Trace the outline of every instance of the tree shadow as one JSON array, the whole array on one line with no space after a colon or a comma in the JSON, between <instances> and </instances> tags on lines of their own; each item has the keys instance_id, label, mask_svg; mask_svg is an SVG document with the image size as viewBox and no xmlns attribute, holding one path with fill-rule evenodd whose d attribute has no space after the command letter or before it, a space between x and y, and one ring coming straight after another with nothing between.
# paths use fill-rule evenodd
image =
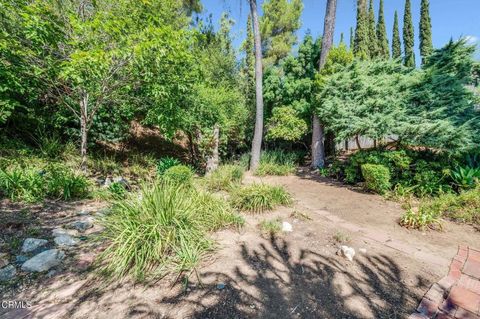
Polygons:
<instances>
[{"instance_id":1,"label":"tree shadow","mask_svg":"<svg viewBox=\"0 0 480 319\"><path fill-rule=\"evenodd\" d=\"M388 256L384 255L363 256L356 258L353 265L347 263L339 256L325 256L308 249L299 250L296 257L290 250L287 241L281 238L271 237L269 244L262 244L255 248L248 248L246 244L241 245L241 258L233 276L215 272L202 273L202 278L208 282L222 280L227 288L220 290L213 284L194 294L194 298L187 298L179 296L162 301L169 303L179 303L178 297L193 305L195 310L190 318L403 318L413 311L421 297L405 284L400 266ZM428 281L417 275L417 291L427 289ZM213 295L217 298L215 302L206 305L202 302Z\"/></svg>"}]
</instances>

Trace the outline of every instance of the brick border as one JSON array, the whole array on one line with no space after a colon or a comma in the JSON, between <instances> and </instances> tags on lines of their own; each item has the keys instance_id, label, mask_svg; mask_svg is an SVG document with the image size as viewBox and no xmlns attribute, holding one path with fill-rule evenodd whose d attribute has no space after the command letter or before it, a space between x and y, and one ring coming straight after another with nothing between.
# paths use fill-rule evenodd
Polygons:
<instances>
[{"instance_id":1,"label":"brick border","mask_svg":"<svg viewBox=\"0 0 480 319\"><path fill-rule=\"evenodd\" d=\"M448 297L451 290L463 279L462 274L462 270L469 256L470 250L474 252L478 251L462 245L459 247L456 255L451 262L448 275L444 277L436 283L434 283L423 297L415 313L411 314L407 319L443 319L466 318L476 318L480 319L480 316L470 313L464 309L457 307ZM475 290L480 288L475 287Z\"/></svg>"}]
</instances>

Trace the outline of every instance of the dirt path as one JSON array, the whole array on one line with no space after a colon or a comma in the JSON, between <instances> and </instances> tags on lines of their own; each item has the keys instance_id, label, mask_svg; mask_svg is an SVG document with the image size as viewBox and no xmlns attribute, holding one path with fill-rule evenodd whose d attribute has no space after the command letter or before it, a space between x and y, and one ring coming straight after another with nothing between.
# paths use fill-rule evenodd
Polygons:
<instances>
[{"instance_id":1,"label":"dirt path","mask_svg":"<svg viewBox=\"0 0 480 319\"><path fill-rule=\"evenodd\" d=\"M14 298L32 301L31 309L5 313L1 318L273 318L406 318L415 309L426 290L447 272L450 260L455 254L459 244L471 245L480 242L480 233L467 226L460 226L448 223L445 233L408 231L398 226L397 220L403 211L397 204L385 201L381 197L362 193L325 180L318 180L306 175L264 178L265 182L284 185L297 200L294 206L259 216L247 216L247 226L239 232L227 230L214 234L220 245L213 258L199 268L200 284L192 273L191 281L173 287L165 280L147 287L128 283L116 283L107 286L87 272L79 272L73 269L29 288ZM278 218L293 224L293 231L273 238L263 238L257 227L260 220ZM351 240L347 243L358 251L353 263L337 255L338 245L333 238L340 235ZM293 209L309 215L309 220L298 219L291 216ZM258 177L247 177L246 182L258 181Z\"/></svg>"}]
</instances>

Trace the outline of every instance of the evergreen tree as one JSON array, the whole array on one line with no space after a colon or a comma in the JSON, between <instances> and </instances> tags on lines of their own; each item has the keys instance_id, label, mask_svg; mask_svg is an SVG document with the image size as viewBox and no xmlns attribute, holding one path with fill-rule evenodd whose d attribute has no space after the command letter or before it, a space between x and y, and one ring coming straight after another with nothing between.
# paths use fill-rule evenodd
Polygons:
<instances>
[{"instance_id":1,"label":"evergreen tree","mask_svg":"<svg viewBox=\"0 0 480 319\"><path fill-rule=\"evenodd\" d=\"M427 57L432 53L433 49L432 38L431 21L429 9L429 0L421 0L421 8L420 31L420 51L422 58L422 64L424 64Z\"/></svg>"},{"instance_id":2,"label":"evergreen tree","mask_svg":"<svg viewBox=\"0 0 480 319\"><path fill-rule=\"evenodd\" d=\"M342 31L340 38L340 43L344 43L344 34Z\"/></svg>"},{"instance_id":3,"label":"evergreen tree","mask_svg":"<svg viewBox=\"0 0 480 319\"><path fill-rule=\"evenodd\" d=\"M380 0L380 4L378 20L377 29L378 48L379 56L383 59L388 59L390 55L389 51L389 47L386 30L384 12L384 1Z\"/></svg>"},{"instance_id":4,"label":"evergreen tree","mask_svg":"<svg viewBox=\"0 0 480 319\"><path fill-rule=\"evenodd\" d=\"M247 21L247 36L241 47L242 50L245 54L243 65L243 70L242 74L244 81L244 90L246 98L247 106L253 110L255 105L255 60L254 39L252 21L250 14Z\"/></svg>"},{"instance_id":5,"label":"evergreen tree","mask_svg":"<svg viewBox=\"0 0 480 319\"><path fill-rule=\"evenodd\" d=\"M392 47L392 58L397 59L401 57L401 43L399 30L398 13L399 12L395 11L394 20L393 32Z\"/></svg>"},{"instance_id":6,"label":"evergreen tree","mask_svg":"<svg viewBox=\"0 0 480 319\"><path fill-rule=\"evenodd\" d=\"M368 37L370 56L371 58L375 58L379 56L379 50L378 45L376 28L375 21L375 16L374 9L373 0L370 0L368 14Z\"/></svg>"},{"instance_id":7,"label":"evergreen tree","mask_svg":"<svg viewBox=\"0 0 480 319\"><path fill-rule=\"evenodd\" d=\"M404 19L403 31L404 51L404 62L407 67L415 67L415 63L414 44L414 31L411 12L411 0L406 0L405 4Z\"/></svg>"},{"instance_id":8,"label":"evergreen tree","mask_svg":"<svg viewBox=\"0 0 480 319\"><path fill-rule=\"evenodd\" d=\"M350 27L350 38L349 49L352 50L354 49L354 34L353 27Z\"/></svg>"},{"instance_id":9,"label":"evergreen tree","mask_svg":"<svg viewBox=\"0 0 480 319\"><path fill-rule=\"evenodd\" d=\"M289 54L293 45L297 44L297 37L295 33L301 26L300 18L303 10L303 2L300 0L268 0L263 3L263 15L261 18L260 23L262 42L262 48L264 59L264 66L275 65Z\"/></svg>"},{"instance_id":10,"label":"evergreen tree","mask_svg":"<svg viewBox=\"0 0 480 319\"><path fill-rule=\"evenodd\" d=\"M368 59L370 56L368 40L369 36L368 25L368 19L366 7L366 0L357 0L357 23L355 32L354 47L354 52L355 56L361 59Z\"/></svg>"}]
</instances>

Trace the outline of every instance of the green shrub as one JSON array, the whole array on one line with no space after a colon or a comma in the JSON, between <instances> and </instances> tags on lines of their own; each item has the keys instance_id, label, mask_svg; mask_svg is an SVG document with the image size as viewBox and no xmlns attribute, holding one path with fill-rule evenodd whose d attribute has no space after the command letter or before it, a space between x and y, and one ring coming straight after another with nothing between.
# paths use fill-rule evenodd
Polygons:
<instances>
[{"instance_id":1,"label":"green shrub","mask_svg":"<svg viewBox=\"0 0 480 319\"><path fill-rule=\"evenodd\" d=\"M108 190L112 198L117 199L124 199L127 194L127 190L124 184L119 182L113 182L108 186Z\"/></svg>"},{"instance_id":2,"label":"green shrub","mask_svg":"<svg viewBox=\"0 0 480 319\"><path fill-rule=\"evenodd\" d=\"M162 178L171 182L175 183L179 183L188 184L192 181L194 174L193 170L189 167L184 165L177 165L169 168L162 174Z\"/></svg>"},{"instance_id":3,"label":"green shrub","mask_svg":"<svg viewBox=\"0 0 480 319\"><path fill-rule=\"evenodd\" d=\"M413 176L414 190L415 194L420 197L431 196L451 191L451 187L444 181L444 175L436 171L429 169L424 170L420 170Z\"/></svg>"},{"instance_id":4,"label":"green shrub","mask_svg":"<svg viewBox=\"0 0 480 319\"><path fill-rule=\"evenodd\" d=\"M289 205L292 201L290 194L281 186L273 186L265 184L253 184L240 188L233 193L231 197L232 206L241 210L253 213L261 213L273 209L279 205Z\"/></svg>"},{"instance_id":5,"label":"green shrub","mask_svg":"<svg viewBox=\"0 0 480 319\"><path fill-rule=\"evenodd\" d=\"M0 193L14 201L37 202L46 198L67 200L84 198L88 196L90 184L85 176L76 172L65 166L61 165L48 165L42 169L35 167L21 167L15 166L4 169L0 169Z\"/></svg>"},{"instance_id":6,"label":"green shrub","mask_svg":"<svg viewBox=\"0 0 480 319\"><path fill-rule=\"evenodd\" d=\"M382 165L376 164L364 164L361 166L362 174L365 180L365 187L369 190L376 192L380 194L383 194L391 188L390 178L391 179L390 173L388 168Z\"/></svg>"},{"instance_id":7,"label":"green shrub","mask_svg":"<svg viewBox=\"0 0 480 319\"><path fill-rule=\"evenodd\" d=\"M295 171L295 163L298 158L298 154L294 153L287 153L280 150L273 150L271 151L264 151L261 156L260 163L256 171L255 170L255 175L260 176L272 175L277 176L283 176L291 174Z\"/></svg>"},{"instance_id":8,"label":"green shrub","mask_svg":"<svg viewBox=\"0 0 480 319\"><path fill-rule=\"evenodd\" d=\"M112 211L103 221L106 230L102 234L108 241L109 245L100 257L103 271L117 278L131 275L139 280L152 278L174 272L180 272L193 269L208 252L214 248L213 241L208 238L208 231L227 225L241 224L241 219L237 216L232 214L226 202L205 193L199 193L194 189L181 184L174 184L161 181L153 185L145 186L141 191L141 196L131 196L124 200L116 201L113 206Z\"/></svg>"},{"instance_id":9,"label":"green shrub","mask_svg":"<svg viewBox=\"0 0 480 319\"><path fill-rule=\"evenodd\" d=\"M213 191L229 190L235 185L241 183L244 173L244 169L240 166L236 165L222 165L217 169L210 173L204 178L205 184L208 190Z\"/></svg>"},{"instance_id":10,"label":"green shrub","mask_svg":"<svg viewBox=\"0 0 480 319\"><path fill-rule=\"evenodd\" d=\"M255 175L260 176L265 176L269 175L274 176L284 176L292 174L295 170L295 166L291 165L283 165L272 163L260 163L258 167L255 172Z\"/></svg>"},{"instance_id":11,"label":"green shrub","mask_svg":"<svg viewBox=\"0 0 480 319\"><path fill-rule=\"evenodd\" d=\"M181 163L178 159L170 157L164 157L160 159L157 164L157 174L160 176L164 174L168 169L173 167L176 166L181 165Z\"/></svg>"}]
</instances>

